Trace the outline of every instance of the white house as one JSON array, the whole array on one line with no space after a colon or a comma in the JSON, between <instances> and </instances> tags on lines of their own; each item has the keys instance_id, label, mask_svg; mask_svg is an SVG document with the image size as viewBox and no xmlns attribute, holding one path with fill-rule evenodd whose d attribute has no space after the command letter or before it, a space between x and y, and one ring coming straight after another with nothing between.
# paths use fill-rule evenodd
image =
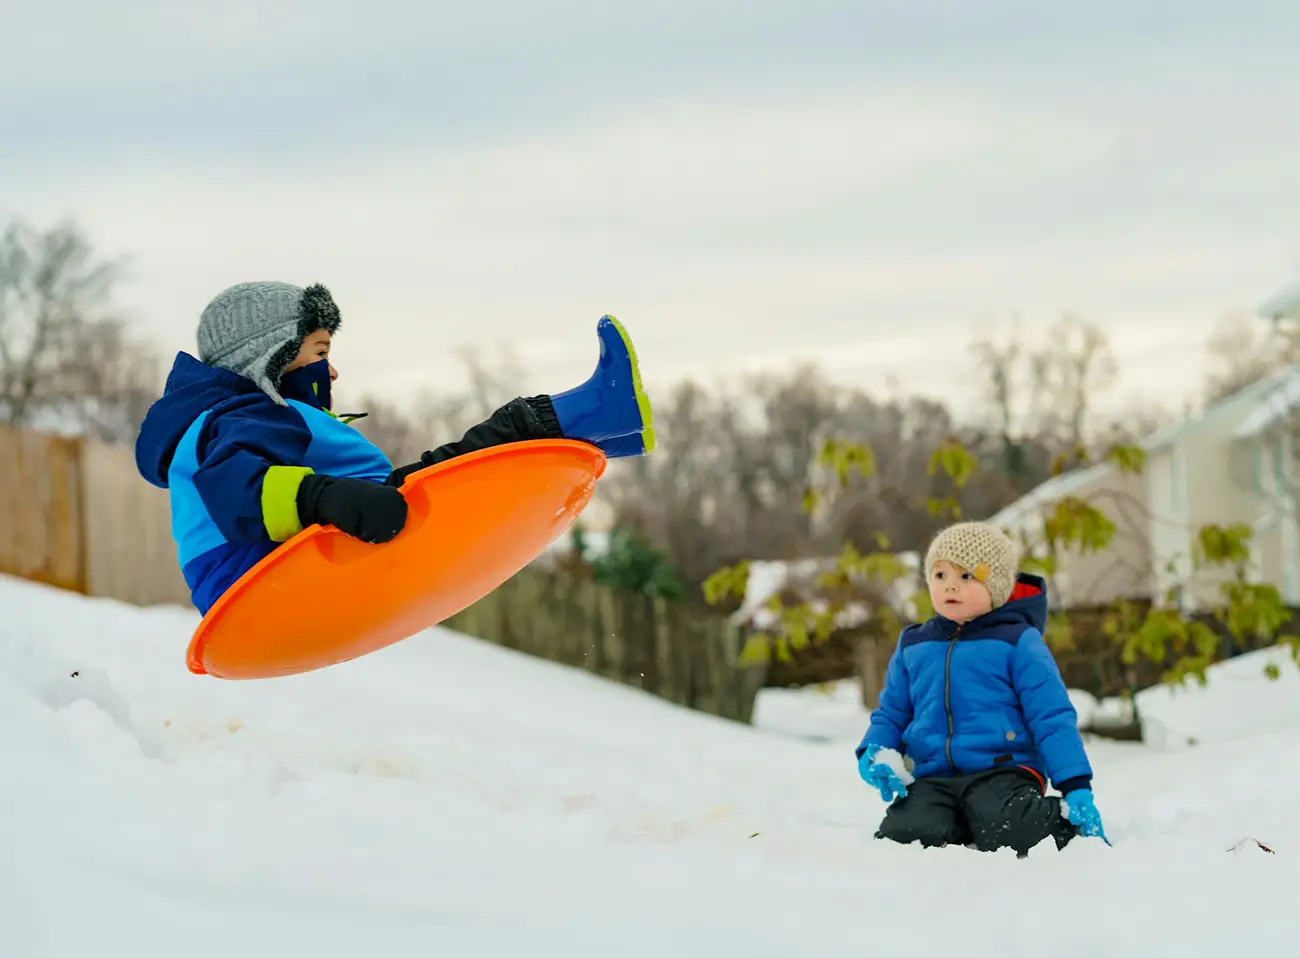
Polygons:
<instances>
[{"instance_id":1,"label":"white house","mask_svg":"<svg viewBox=\"0 0 1300 958\"><path fill-rule=\"evenodd\" d=\"M1300 364L1284 369L1208 407L1197 418L1156 432L1140 442L1148 457L1142 475L1125 474L1107 462L1057 476L988 519L1035 545L1042 545L1042 520L1056 500L1076 495L1105 512L1119 528L1111 545L1097 554L1064 556L1054 583L1057 602L1065 606L1099 604L1125 597L1162 597L1173 587L1185 608L1214 602L1224 570L1193 570L1191 562L1197 531L1206 525L1243 523L1252 529L1252 578L1277 585L1287 603L1300 606L1300 527L1297 523L1296 427L1300 417Z\"/></svg>"},{"instance_id":2,"label":"white house","mask_svg":"<svg viewBox=\"0 0 1300 958\"><path fill-rule=\"evenodd\" d=\"M1258 312L1260 316L1275 323L1284 320L1300 320L1300 278L1297 278L1260 306Z\"/></svg>"}]
</instances>

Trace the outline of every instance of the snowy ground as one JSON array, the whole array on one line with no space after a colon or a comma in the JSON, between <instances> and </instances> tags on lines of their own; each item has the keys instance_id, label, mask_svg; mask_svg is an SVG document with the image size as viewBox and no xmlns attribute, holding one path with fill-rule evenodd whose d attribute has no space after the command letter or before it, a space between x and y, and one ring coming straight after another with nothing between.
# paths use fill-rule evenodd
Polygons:
<instances>
[{"instance_id":1,"label":"snowy ground","mask_svg":"<svg viewBox=\"0 0 1300 958\"><path fill-rule=\"evenodd\" d=\"M1158 747L1093 743L1098 800L1115 847L1078 841L1060 854L1046 846L1026 861L954 848L930 852L872 841L883 805L857 777L852 751L866 721L850 690L764 694L755 729L711 719L591 677L437 630L352 664L275 682L229 683L188 674L183 652L197 617L181 610L135 610L0 578L0 957L59 956L349 956L363 953L475 956L783 956L994 956L1292 956L1299 946L1300 828L1300 681L1289 662L1277 684L1261 678L1259 657L1218 670L1207 692L1150 693L1141 705L1165 730ZM1224 851L1246 836L1258 836L1278 852Z\"/></svg>"}]
</instances>

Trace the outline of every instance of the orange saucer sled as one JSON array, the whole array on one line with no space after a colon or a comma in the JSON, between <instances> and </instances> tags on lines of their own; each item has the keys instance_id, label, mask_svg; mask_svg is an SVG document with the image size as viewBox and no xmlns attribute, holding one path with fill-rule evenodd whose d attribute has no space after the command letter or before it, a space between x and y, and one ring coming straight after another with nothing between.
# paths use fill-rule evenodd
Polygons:
<instances>
[{"instance_id":1,"label":"orange saucer sled","mask_svg":"<svg viewBox=\"0 0 1300 958\"><path fill-rule=\"evenodd\" d=\"M564 533L586 506L607 463L604 454L594 446L571 440L537 440L497 446L444 462L410 475L401 489L408 501L408 522L391 542L372 546L331 527L311 526L289 540L242 576L207 612L191 639L187 657L190 672L228 679L255 679L296 674L347 661L395 643L454 615L501 585Z\"/></svg>"}]
</instances>

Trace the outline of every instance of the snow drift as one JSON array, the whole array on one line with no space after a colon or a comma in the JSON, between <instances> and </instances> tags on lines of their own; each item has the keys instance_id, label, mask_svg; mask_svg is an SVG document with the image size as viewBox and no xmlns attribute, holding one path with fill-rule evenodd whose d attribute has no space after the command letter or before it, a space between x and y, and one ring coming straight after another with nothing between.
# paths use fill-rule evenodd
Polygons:
<instances>
[{"instance_id":1,"label":"snow drift","mask_svg":"<svg viewBox=\"0 0 1300 958\"><path fill-rule=\"evenodd\" d=\"M112 953L165 956L421 954L602 956L841 956L926 954L961 937L964 958L1049 953L1059 956L1291 955L1300 929L1292 900L1300 859L1300 683L1284 655L1282 680L1270 684L1256 655L1215 670L1209 690L1147 692L1141 707L1166 732L1156 745L1091 742L1098 802L1115 848L1080 840L1059 854L1046 845L1026 861L954 848L934 851L886 845L871 838L884 806L858 778L852 750L867 721L850 690L763 693L754 728L683 710L645 694L437 629L350 664L281 680L232 684L188 674L183 650L198 617L179 609L140 610L0 578L0 753L6 765L0 800L0 954L17 958ZM1249 844L1225 851L1247 835L1264 839L1276 855Z\"/></svg>"}]
</instances>

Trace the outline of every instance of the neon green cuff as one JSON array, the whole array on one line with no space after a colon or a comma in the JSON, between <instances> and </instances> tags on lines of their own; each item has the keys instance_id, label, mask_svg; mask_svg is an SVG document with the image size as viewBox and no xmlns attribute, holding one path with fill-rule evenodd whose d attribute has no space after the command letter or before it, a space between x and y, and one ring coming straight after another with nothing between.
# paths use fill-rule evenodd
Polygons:
<instances>
[{"instance_id":1,"label":"neon green cuff","mask_svg":"<svg viewBox=\"0 0 1300 958\"><path fill-rule=\"evenodd\" d=\"M304 529L298 513L296 498L304 477L315 472L311 468L291 466L270 466L267 471L262 483L261 502L264 523L270 540L283 543Z\"/></svg>"}]
</instances>

